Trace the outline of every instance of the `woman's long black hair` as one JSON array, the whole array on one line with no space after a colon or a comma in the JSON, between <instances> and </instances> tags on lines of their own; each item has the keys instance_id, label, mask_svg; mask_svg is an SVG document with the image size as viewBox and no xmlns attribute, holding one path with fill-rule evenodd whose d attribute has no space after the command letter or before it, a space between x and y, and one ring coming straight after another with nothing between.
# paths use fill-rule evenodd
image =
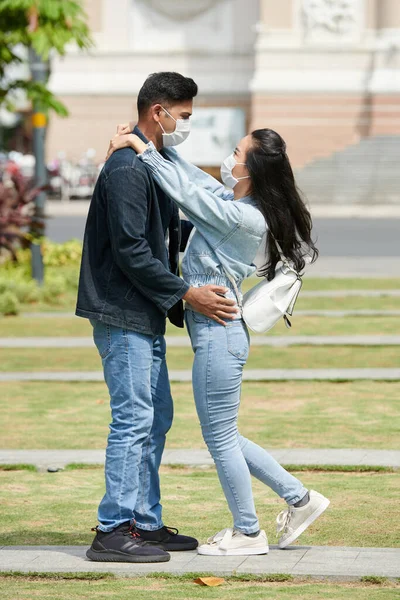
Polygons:
<instances>
[{"instance_id":1,"label":"woman's long black hair","mask_svg":"<svg viewBox=\"0 0 400 600\"><path fill-rule=\"evenodd\" d=\"M246 165L249 172L252 188L252 195L265 219L269 230L272 234L267 237L267 262L259 271L270 280L273 279L277 263L280 259L273 237L277 240L285 256L293 265L299 273L305 268L305 256L310 256L313 263L318 258L318 251L311 238L312 222L311 216L300 195L295 182L294 175L286 151L286 144L280 135L271 129L260 129L252 132L252 145L247 152Z\"/></svg>"}]
</instances>

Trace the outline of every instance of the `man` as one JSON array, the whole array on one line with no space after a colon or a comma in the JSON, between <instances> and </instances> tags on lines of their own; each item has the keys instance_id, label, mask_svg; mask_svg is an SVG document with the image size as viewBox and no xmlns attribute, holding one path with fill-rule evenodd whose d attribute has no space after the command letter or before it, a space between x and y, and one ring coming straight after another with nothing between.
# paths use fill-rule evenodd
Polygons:
<instances>
[{"instance_id":1,"label":"man","mask_svg":"<svg viewBox=\"0 0 400 600\"><path fill-rule=\"evenodd\" d=\"M109 389L112 418L108 440L105 471L106 492L99 506L96 536L86 556L95 561L159 562L170 560L169 550L191 550L197 547L197 540L177 533L163 525L158 473L167 433L172 424L173 408L165 356L166 349L164 336L166 316L178 327L183 327L183 299L188 301L195 309L211 318L230 318L235 311L234 303L220 296L227 290L216 286L191 289L178 275L180 227L178 210L173 203L152 180L132 149L127 148L112 154L102 170L95 188L86 224L76 315L91 319L95 344L102 359L105 380ZM138 94L138 124L133 131L145 141L153 141L159 151L166 145L176 145L187 137L197 86L193 80L176 73L165 72L150 75Z\"/></svg>"}]
</instances>

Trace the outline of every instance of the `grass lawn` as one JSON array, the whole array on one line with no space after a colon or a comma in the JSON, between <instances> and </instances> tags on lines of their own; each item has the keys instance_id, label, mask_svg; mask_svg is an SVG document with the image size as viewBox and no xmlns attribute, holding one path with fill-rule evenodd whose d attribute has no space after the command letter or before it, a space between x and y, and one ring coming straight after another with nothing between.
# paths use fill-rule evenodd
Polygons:
<instances>
[{"instance_id":1,"label":"grass lawn","mask_svg":"<svg viewBox=\"0 0 400 600\"><path fill-rule=\"evenodd\" d=\"M352 297L330 298L312 298L302 297L301 293L298 300L296 303L294 314L295 316L297 310L310 310L314 309L335 310L359 310L363 309L380 310L400 310L400 297L364 297L360 296Z\"/></svg>"},{"instance_id":2,"label":"grass lawn","mask_svg":"<svg viewBox=\"0 0 400 600\"><path fill-rule=\"evenodd\" d=\"M400 278L396 279L373 278L369 279L361 278L315 278L306 276L303 280L303 290L313 291L328 290L375 290L400 289ZM57 312L69 310L74 313L76 302L76 292L71 290L67 292L54 304L45 303L25 304L21 305L21 311L29 312L36 311L40 312L53 311ZM243 285L243 290L246 291L250 288L258 283L261 279L257 277L252 277L245 281Z\"/></svg>"},{"instance_id":3,"label":"grass lawn","mask_svg":"<svg viewBox=\"0 0 400 600\"><path fill-rule=\"evenodd\" d=\"M96 523L97 505L104 492L103 468L70 470L56 473L40 473L25 471L0 471L0 500L2 508L2 523L0 529L0 545L69 545L88 544L92 539L91 527ZM357 546L364 547L400 547L400 524L392 513L400 492L400 479L397 473L377 473L293 471L294 476L298 477L309 488L318 490L331 499L331 509L298 539L300 545ZM195 535L202 541L222 528L231 526L231 519L215 469L200 470L162 467L161 471L162 503L164 507L164 520L168 525L183 528L188 535ZM277 515L285 506L284 502L268 488L255 479L253 487L257 510L261 525L266 531L271 543L275 542L275 520Z\"/></svg>"},{"instance_id":4,"label":"grass lawn","mask_svg":"<svg viewBox=\"0 0 400 600\"><path fill-rule=\"evenodd\" d=\"M400 382L387 382L356 381L343 383L315 382L288 382L244 383L239 421L241 433L265 447L276 448L360 448L397 449L400 429ZM57 449L104 448L110 419L108 392L104 383L26 382L0 382L0 420L2 424L1 447L5 449ZM174 424L168 436L167 448L204 448L193 399L191 384L181 383L172 385L175 408Z\"/></svg>"},{"instance_id":5,"label":"grass lawn","mask_svg":"<svg viewBox=\"0 0 400 600\"><path fill-rule=\"evenodd\" d=\"M303 290L311 291L330 290L385 290L400 289L400 278L395 279L385 278L316 278L305 276L303 279ZM248 289L262 280L257 277L251 277L244 282L243 289Z\"/></svg>"},{"instance_id":6,"label":"grass lawn","mask_svg":"<svg viewBox=\"0 0 400 600\"><path fill-rule=\"evenodd\" d=\"M292 329L287 329L282 320L267 334L274 336L319 335L400 335L400 319L396 317L345 317L341 318L305 316L299 316L295 314L292 320ZM72 316L69 318L65 317L55 318L39 318L9 317L0 319L0 337L46 337L69 336L76 337L92 335L92 328L88 320ZM179 329L168 323L167 328L167 335L176 336L187 335L186 329Z\"/></svg>"},{"instance_id":7,"label":"grass lawn","mask_svg":"<svg viewBox=\"0 0 400 600\"><path fill-rule=\"evenodd\" d=\"M80 600L84 599L109 600L145 599L172 600L194 600L208 598L218 600L313 600L320 598L327 600L342 600L347 597L353 600L390 600L395 598L399 591L399 583L387 582L381 585L362 584L362 582L343 584L328 582L314 583L298 580L276 583L266 582L252 578L248 581L242 581L238 578L225 578L224 586L213 588L204 588L193 583L194 576L178 577L168 577L160 576L116 579L111 578L102 580L38 579L26 577L0 577L0 595L8 600L31 600L36 597L42 600Z\"/></svg>"},{"instance_id":8,"label":"grass lawn","mask_svg":"<svg viewBox=\"0 0 400 600\"><path fill-rule=\"evenodd\" d=\"M69 290L57 299L56 299L54 303L43 302L20 304L20 312L60 312L71 311L73 314L75 311L77 292L72 290Z\"/></svg>"},{"instance_id":9,"label":"grass lawn","mask_svg":"<svg viewBox=\"0 0 400 600\"><path fill-rule=\"evenodd\" d=\"M296 346L287 348L273 348L265 346L253 346L246 367L252 369L339 368L343 367L352 368L400 368L400 360L399 347L394 346L364 347L341 346L329 347ZM88 371L101 369L101 362L96 349L92 348L73 348L69 349L57 348L0 348L0 371ZM179 369L191 369L193 361L193 354L190 348L184 347L169 347L167 354L168 365L170 370Z\"/></svg>"},{"instance_id":10,"label":"grass lawn","mask_svg":"<svg viewBox=\"0 0 400 600\"><path fill-rule=\"evenodd\" d=\"M208 598L218 600L313 600L320 598L327 600L342 600L347 597L356 600L390 600L395 598L399 591L399 583L387 582L381 585L364 584L360 582L345 584L320 582L314 583L298 580L281 583L264 582L251 577L249 581L242 581L238 578L225 578L224 586L213 588L206 588L197 585L193 582L194 576L178 577L160 576L116 579L95 580L39 579L24 577L0 577L0 595L8 600L31 600L36 597L42 600L80 600L84 599L109 600L145 599L170 600L194 600Z\"/></svg>"}]
</instances>

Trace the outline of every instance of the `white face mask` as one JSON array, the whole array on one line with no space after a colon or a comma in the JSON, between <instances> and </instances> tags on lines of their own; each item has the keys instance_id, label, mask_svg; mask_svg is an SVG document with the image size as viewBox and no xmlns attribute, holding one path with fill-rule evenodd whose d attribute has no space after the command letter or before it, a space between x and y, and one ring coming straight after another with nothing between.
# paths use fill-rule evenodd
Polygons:
<instances>
[{"instance_id":1,"label":"white face mask","mask_svg":"<svg viewBox=\"0 0 400 600\"><path fill-rule=\"evenodd\" d=\"M232 189L236 186L239 181L243 179L249 178L250 176L241 177L239 178L235 178L232 173L233 168L237 165L245 165L245 163L241 163L237 162L233 153L227 157L222 163L220 172L221 174L221 178L224 184L228 187Z\"/></svg>"},{"instance_id":2,"label":"white face mask","mask_svg":"<svg viewBox=\"0 0 400 600\"><path fill-rule=\"evenodd\" d=\"M176 122L176 126L174 131L170 133L166 133L160 121L159 124L163 131L162 137L163 139L163 146L168 147L175 146L180 144L186 140L190 133L190 119L180 119L176 120L167 110L163 108L164 112L166 113Z\"/></svg>"}]
</instances>

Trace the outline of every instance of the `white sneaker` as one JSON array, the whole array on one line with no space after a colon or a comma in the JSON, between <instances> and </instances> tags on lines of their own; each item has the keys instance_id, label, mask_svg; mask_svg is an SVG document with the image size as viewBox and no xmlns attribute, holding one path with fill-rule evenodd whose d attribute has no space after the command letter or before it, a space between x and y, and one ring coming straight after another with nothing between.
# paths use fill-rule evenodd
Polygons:
<instances>
[{"instance_id":1,"label":"white sneaker","mask_svg":"<svg viewBox=\"0 0 400 600\"><path fill-rule=\"evenodd\" d=\"M283 535L279 539L278 544L281 549L292 543L326 510L330 503L330 501L318 492L312 490L309 492L310 500L306 505L297 508L290 506L279 514L277 518L277 534L283 531Z\"/></svg>"},{"instance_id":2,"label":"white sneaker","mask_svg":"<svg viewBox=\"0 0 400 600\"><path fill-rule=\"evenodd\" d=\"M207 543L198 547L198 553L202 555L223 556L231 556L268 554L269 549L267 537L265 531L261 530L259 534L255 537L249 537L236 530L230 529L224 529L208 539Z\"/></svg>"}]
</instances>

